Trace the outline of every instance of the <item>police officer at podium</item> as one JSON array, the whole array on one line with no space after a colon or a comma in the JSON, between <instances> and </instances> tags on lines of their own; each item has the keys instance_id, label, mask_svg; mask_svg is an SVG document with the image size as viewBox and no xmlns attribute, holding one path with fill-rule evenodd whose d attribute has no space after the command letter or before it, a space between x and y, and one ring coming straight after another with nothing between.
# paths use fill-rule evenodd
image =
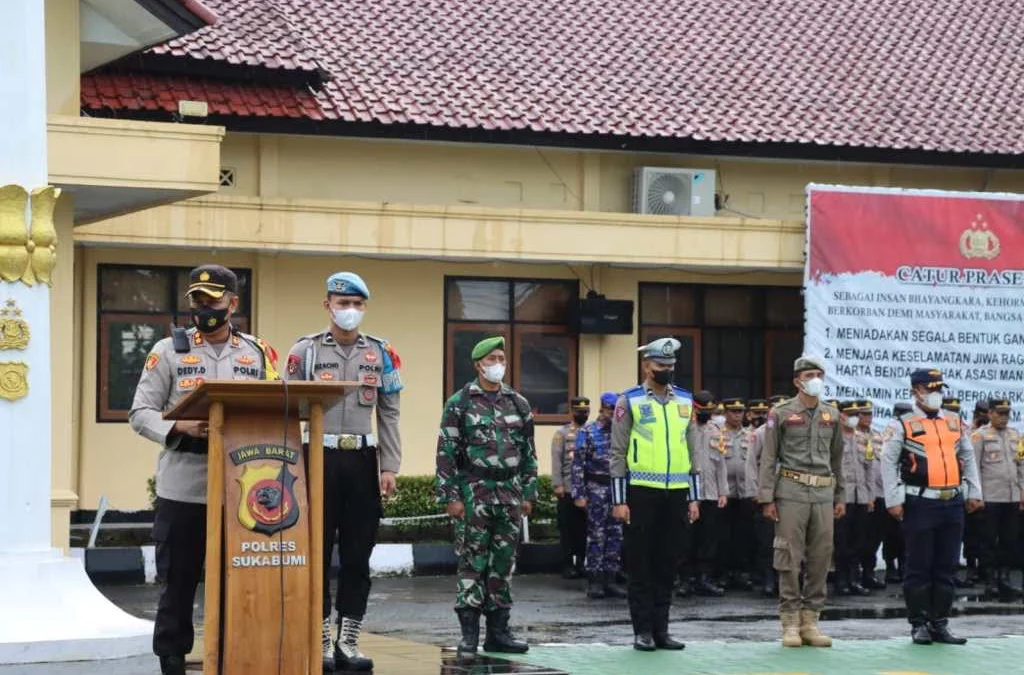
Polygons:
<instances>
[{"instance_id":1,"label":"police officer at podium","mask_svg":"<svg viewBox=\"0 0 1024 675\"><path fill-rule=\"evenodd\" d=\"M325 330L299 338L288 354L286 380L298 380L359 382L358 388L328 405L324 412L324 579L322 641L324 670L364 672L373 669L373 662L359 651L358 643L371 585L369 559L376 541L382 509L381 497L394 494L401 458L399 423L401 381L399 356L386 340L358 331L371 293L362 278L353 272L339 272L328 277L323 305L330 323ZM336 536L342 565L336 599L338 632L332 643L330 627L331 608L329 578L330 563ZM377 423L377 437L371 432L374 416Z\"/></svg>"},{"instance_id":2,"label":"police officer at podium","mask_svg":"<svg viewBox=\"0 0 1024 675\"><path fill-rule=\"evenodd\" d=\"M156 342L148 356L136 390L129 417L131 429L161 446L156 473L156 508L153 530L157 570L161 588L154 629L153 647L164 675L185 675L185 656L192 651L194 642L193 609L196 592L203 571L206 547L207 452L208 428L207 421L164 420L162 415L206 380L277 379L275 351L264 341L237 330L230 322L239 305L237 275L221 265L204 265L191 270L186 295L190 309L192 327L172 329L172 336Z\"/></svg>"}]
</instances>

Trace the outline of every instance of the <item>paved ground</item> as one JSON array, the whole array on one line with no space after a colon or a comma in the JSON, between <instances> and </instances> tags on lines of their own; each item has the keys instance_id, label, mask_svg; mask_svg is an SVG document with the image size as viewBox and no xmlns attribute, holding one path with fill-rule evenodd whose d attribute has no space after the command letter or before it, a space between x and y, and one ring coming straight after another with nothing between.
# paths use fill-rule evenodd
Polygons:
<instances>
[{"instance_id":1,"label":"paved ground","mask_svg":"<svg viewBox=\"0 0 1024 675\"><path fill-rule=\"evenodd\" d=\"M676 601L672 630L690 646L681 654L637 654L627 647L631 639L625 600L587 600L583 594L584 581L568 582L554 576L523 576L515 580L517 606L513 612L513 627L534 646L523 661L581 675L601 673L719 674L782 673L873 675L877 673L911 672L932 675L974 675L984 662L986 673L1020 671L1019 660L1000 668L1001 659L1024 648L1024 639L977 639L1024 634L1024 603L1002 604L981 601L969 594L963 594L957 605L961 615L954 622L956 631L973 640L967 648L911 648L901 600L896 590L878 592L872 597L832 601L823 622L824 629L839 640L834 650L783 650L777 646L778 628L774 601L739 592L722 599L694 598ZM375 579L366 629L379 635L441 646L453 645L458 629L451 607L454 590L453 577ZM0 675L141 675L157 672L153 656L99 663L0 667ZM112 600L136 616L153 619L156 589L150 586L109 586L102 589Z\"/></svg>"}]
</instances>

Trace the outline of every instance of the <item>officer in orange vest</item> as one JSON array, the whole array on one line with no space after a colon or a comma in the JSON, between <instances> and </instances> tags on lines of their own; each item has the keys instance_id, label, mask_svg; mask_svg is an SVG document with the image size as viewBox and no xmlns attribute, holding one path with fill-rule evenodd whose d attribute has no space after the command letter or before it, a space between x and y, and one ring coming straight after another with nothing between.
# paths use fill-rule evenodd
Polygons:
<instances>
[{"instance_id":1,"label":"officer in orange vest","mask_svg":"<svg viewBox=\"0 0 1024 675\"><path fill-rule=\"evenodd\" d=\"M954 576L959 557L964 525L964 501L969 514L984 507L973 446L958 416L941 410L944 384L941 370L920 368L910 374L914 404L911 411L892 421L886 431L882 454L882 474L886 505L890 514L902 522L905 541L904 595L914 644L963 644L967 641L950 633L948 623L955 593Z\"/></svg>"}]
</instances>

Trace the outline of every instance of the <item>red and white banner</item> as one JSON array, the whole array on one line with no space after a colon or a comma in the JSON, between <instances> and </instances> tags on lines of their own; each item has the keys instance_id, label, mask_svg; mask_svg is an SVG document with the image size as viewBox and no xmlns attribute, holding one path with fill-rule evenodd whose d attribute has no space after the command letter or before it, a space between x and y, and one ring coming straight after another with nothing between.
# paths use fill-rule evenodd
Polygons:
<instances>
[{"instance_id":1,"label":"red and white banner","mask_svg":"<svg viewBox=\"0 0 1024 675\"><path fill-rule=\"evenodd\" d=\"M826 394L830 399L872 399L880 422L890 416L893 403L910 400L909 373L918 367L936 367L943 371L950 395L961 399L965 415L969 417L977 400L998 397L1009 398L1014 406L1012 422L1019 422L1024 405L1024 195L848 187L808 185L808 246L805 273L805 351L823 356L827 361Z\"/></svg>"}]
</instances>

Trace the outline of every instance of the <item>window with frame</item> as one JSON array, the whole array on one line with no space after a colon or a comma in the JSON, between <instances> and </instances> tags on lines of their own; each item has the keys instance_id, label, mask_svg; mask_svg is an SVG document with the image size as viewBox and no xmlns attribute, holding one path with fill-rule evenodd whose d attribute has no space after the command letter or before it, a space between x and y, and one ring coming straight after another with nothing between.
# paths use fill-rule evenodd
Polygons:
<instances>
[{"instance_id":1,"label":"window with frame","mask_svg":"<svg viewBox=\"0 0 1024 675\"><path fill-rule=\"evenodd\" d=\"M640 285L640 345L661 337L676 337L683 345L677 354L676 385L692 390L708 389L719 396L766 397L775 394L792 395L792 364L802 351L803 301L800 287L725 286L651 283Z\"/></svg>"},{"instance_id":2,"label":"window with frame","mask_svg":"<svg viewBox=\"0 0 1024 675\"><path fill-rule=\"evenodd\" d=\"M98 314L97 357L97 422L122 422L127 420L138 381L150 350L161 339L170 335L171 326L192 326L188 301L185 296L190 268L110 264L98 266L97 301ZM247 269L233 269L239 280L239 308L232 321L238 329L248 333L250 324L251 271Z\"/></svg>"},{"instance_id":3,"label":"window with frame","mask_svg":"<svg viewBox=\"0 0 1024 675\"><path fill-rule=\"evenodd\" d=\"M567 323L568 312L579 296L578 282L569 280L545 280L445 277L445 327L446 331L444 393L448 397L476 376L471 357L472 346L487 336L502 335L506 341L507 374L505 381L525 396L530 403L537 423L564 423L568 418L569 399L577 395L577 370L578 338L569 329Z\"/></svg>"}]
</instances>

